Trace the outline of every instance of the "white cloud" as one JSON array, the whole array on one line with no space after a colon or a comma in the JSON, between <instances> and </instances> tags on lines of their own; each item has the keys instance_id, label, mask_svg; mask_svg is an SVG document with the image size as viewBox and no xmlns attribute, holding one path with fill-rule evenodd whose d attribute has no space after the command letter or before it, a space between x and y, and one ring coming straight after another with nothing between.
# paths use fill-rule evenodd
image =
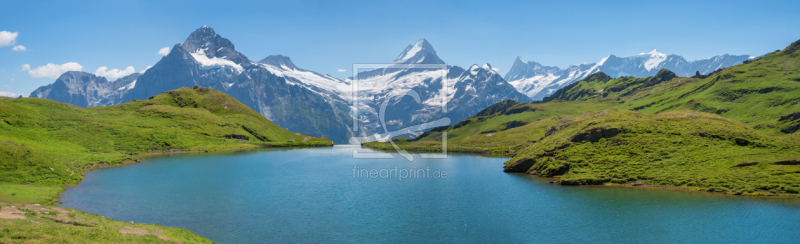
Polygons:
<instances>
[{"instance_id":1,"label":"white cloud","mask_svg":"<svg viewBox=\"0 0 800 244\"><path fill-rule=\"evenodd\" d=\"M8 46L12 45L16 43L16 37L18 36L18 32L16 32L0 31L0 47Z\"/></svg>"},{"instance_id":2,"label":"white cloud","mask_svg":"<svg viewBox=\"0 0 800 244\"><path fill-rule=\"evenodd\" d=\"M169 49L170 51L169 47L165 47L161 48L158 52L158 54L165 56L169 54Z\"/></svg>"},{"instance_id":3,"label":"white cloud","mask_svg":"<svg viewBox=\"0 0 800 244\"><path fill-rule=\"evenodd\" d=\"M107 66L102 66L96 70L95 75L100 76L102 76L111 79L109 80L114 80L134 73L135 71L134 67L133 66L129 66L125 69L124 70L114 69L108 70Z\"/></svg>"},{"instance_id":4,"label":"white cloud","mask_svg":"<svg viewBox=\"0 0 800 244\"><path fill-rule=\"evenodd\" d=\"M21 67L21 71L26 71L30 70L31 67L30 64L22 64Z\"/></svg>"},{"instance_id":5,"label":"white cloud","mask_svg":"<svg viewBox=\"0 0 800 244\"><path fill-rule=\"evenodd\" d=\"M17 45L12 48L13 51L27 51L27 48L25 46L21 45Z\"/></svg>"},{"instance_id":6,"label":"white cloud","mask_svg":"<svg viewBox=\"0 0 800 244\"><path fill-rule=\"evenodd\" d=\"M18 94L10 92L0 91L0 96L13 97L18 97L22 95L23 94Z\"/></svg>"},{"instance_id":7,"label":"white cloud","mask_svg":"<svg viewBox=\"0 0 800 244\"><path fill-rule=\"evenodd\" d=\"M144 74L146 71L147 70L152 67L154 66L147 66L146 68L140 71L140 73Z\"/></svg>"},{"instance_id":8,"label":"white cloud","mask_svg":"<svg viewBox=\"0 0 800 244\"><path fill-rule=\"evenodd\" d=\"M346 72L346 69L338 69L337 72Z\"/></svg>"},{"instance_id":9,"label":"white cloud","mask_svg":"<svg viewBox=\"0 0 800 244\"><path fill-rule=\"evenodd\" d=\"M81 71L84 67L79 64L75 62L70 62L60 65L49 63L44 66L40 66L34 69L28 71L29 75L34 78L40 78L44 77L48 78L57 79L61 75L66 72L71 71Z\"/></svg>"}]
</instances>

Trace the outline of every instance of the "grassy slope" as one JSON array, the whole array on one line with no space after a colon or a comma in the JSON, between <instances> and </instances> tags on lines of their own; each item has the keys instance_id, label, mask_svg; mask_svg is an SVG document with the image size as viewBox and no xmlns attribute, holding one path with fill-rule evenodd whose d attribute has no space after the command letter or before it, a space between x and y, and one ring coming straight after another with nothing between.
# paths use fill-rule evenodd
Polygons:
<instances>
[{"instance_id":1,"label":"grassy slope","mask_svg":"<svg viewBox=\"0 0 800 244\"><path fill-rule=\"evenodd\" d=\"M496 104L452 127L438 128L413 139L398 138L399 145L410 150L427 151L440 151L442 132L448 132L448 151L475 152L515 157L506 164L526 162L525 167L532 162L523 159L536 159L536 166L521 171L540 175L561 177L563 184L593 184L613 182L617 184L660 184L700 190L714 190L737 194L795 194L798 179L794 177L800 167L793 165L778 165L774 163L799 158L797 132L800 122L800 52L794 52L800 45L800 40L783 51L770 54L752 62L727 68L704 78L675 77L671 72L664 70L654 77L642 78L622 77L614 80L599 72L556 92L544 103L523 104L510 101ZM632 129L611 140L604 139L596 142L565 144L573 136L592 128L620 124ZM593 124L573 123L576 131L559 132L560 136L544 137L548 130L558 123L565 124L578 118L593 117L599 112L622 121L596 119L585 123ZM736 143L735 135L746 135L760 142L741 146ZM390 149L391 145L370 142L367 146L380 149ZM754 163L747 167L729 167L740 163ZM552 143L567 147L556 149L550 148ZM653 143L651 147L642 147L646 143ZM677 119L683 116L695 119Z\"/></svg>"},{"instance_id":2,"label":"grassy slope","mask_svg":"<svg viewBox=\"0 0 800 244\"><path fill-rule=\"evenodd\" d=\"M25 219L0 219L0 243L175 243L179 242L186 243L214 243L209 240L184 229L146 224L116 221L100 216L54 206L45 206L21 204L0 203L0 208L17 212L14 216L21 216ZM144 235L125 233L121 233L120 230L129 230L134 228L153 233Z\"/></svg>"},{"instance_id":3,"label":"grassy slope","mask_svg":"<svg viewBox=\"0 0 800 244\"><path fill-rule=\"evenodd\" d=\"M139 161L138 155L169 152L214 151L280 146L328 146L333 144L330 140L293 133L278 126L226 94L210 89L195 87L169 91L142 101L136 101L114 106L89 108L85 109L44 99L32 98L0 98L0 182L0 202L13 203L38 203L51 204L57 201L58 194L65 188L61 185L75 184L80 181L86 171L98 168L118 166ZM35 227L50 228L45 226L31 225ZM64 226L65 230L74 227Z\"/></svg>"},{"instance_id":4,"label":"grassy slope","mask_svg":"<svg viewBox=\"0 0 800 244\"><path fill-rule=\"evenodd\" d=\"M734 194L797 194L800 187L800 160L800 138L793 136L773 136L757 130L735 120L723 118L718 115L691 111L677 111L651 115L647 115L625 110L607 110L543 120L533 124L541 129L541 139L518 152L508 163L507 169L517 165L523 166L518 171L544 176L560 176L561 184L600 184L608 182L620 184L640 184L678 186L690 189L719 191ZM592 130L597 137L591 139Z\"/></svg>"}]
</instances>

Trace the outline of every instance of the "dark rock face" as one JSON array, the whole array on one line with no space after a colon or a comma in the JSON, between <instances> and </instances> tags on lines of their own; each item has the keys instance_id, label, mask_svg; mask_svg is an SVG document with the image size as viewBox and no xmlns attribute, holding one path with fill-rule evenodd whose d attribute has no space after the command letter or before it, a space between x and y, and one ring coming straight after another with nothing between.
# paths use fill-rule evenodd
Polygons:
<instances>
[{"instance_id":1,"label":"dark rock face","mask_svg":"<svg viewBox=\"0 0 800 244\"><path fill-rule=\"evenodd\" d=\"M89 107L115 105L119 103L123 94L127 93L141 75L140 73L135 73L112 82L103 77L88 73L79 71L71 71L63 74L52 84L40 87L31 93L29 97L44 98L64 103L70 103L85 108Z\"/></svg>"},{"instance_id":2,"label":"dark rock face","mask_svg":"<svg viewBox=\"0 0 800 244\"><path fill-rule=\"evenodd\" d=\"M594 128L589 130L579 133L570 138L570 142L584 142L582 141L596 142L603 138L608 138L613 137L619 134L620 130L617 128Z\"/></svg>"},{"instance_id":3,"label":"dark rock face","mask_svg":"<svg viewBox=\"0 0 800 244\"><path fill-rule=\"evenodd\" d=\"M190 52L197 52L197 50L204 50L204 53L209 57L225 57L225 59L233 61L235 63L240 64L249 62L249 60L242 54L236 51L233 44L230 40L223 38L219 35L211 28L207 26L203 26L191 34L181 46L186 50Z\"/></svg>"},{"instance_id":4,"label":"dark rock face","mask_svg":"<svg viewBox=\"0 0 800 244\"><path fill-rule=\"evenodd\" d=\"M536 158L525 158L527 159L522 159L515 162L513 162L509 164L504 167L504 172L511 173L524 173L528 171L536 162Z\"/></svg>"}]
</instances>

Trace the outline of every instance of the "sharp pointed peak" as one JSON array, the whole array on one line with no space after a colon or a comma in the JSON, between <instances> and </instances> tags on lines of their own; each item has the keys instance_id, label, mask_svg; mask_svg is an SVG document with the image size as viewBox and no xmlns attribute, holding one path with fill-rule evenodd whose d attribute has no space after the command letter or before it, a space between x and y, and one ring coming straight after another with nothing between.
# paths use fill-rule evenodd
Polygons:
<instances>
[{"instance_id":1,"label":"sharp pointed peak","mask_svg":"<svg viewBox=\"0 0 800 244\"><path fill-rule=\"evenodd\" d=\"M432 45L425 38L421 38L413 45L408 45L402 53L395 59L394 63L444 63L437 55Z\"/></svg>"},{"instance_id":2,"label":"sharp pointed peak","mask_svg":"<svg viewBox=\"0 0 800 244\"><path fill-rule=\"evenodd\" d=\"M416 45L422 45L426 44L430 45L430 44L427 39L423 37L424 38L420 38L417 42Z\"/></svg>"}]
</instances>

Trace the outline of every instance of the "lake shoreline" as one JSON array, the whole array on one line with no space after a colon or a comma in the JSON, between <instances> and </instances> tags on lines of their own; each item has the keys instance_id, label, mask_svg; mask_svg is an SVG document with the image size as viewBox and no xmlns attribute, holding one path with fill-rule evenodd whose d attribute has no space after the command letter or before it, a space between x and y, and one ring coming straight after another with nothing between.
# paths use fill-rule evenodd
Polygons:
<instances>
[{"instance_id":1,"label":"lake shoreline","mask_svg":"<svg viewBox=\"0 0 800 244\"><path fill-rule=\"evenodd\" d=\"M652 184L634 183L619 184L608 182L603 182L603 184L580 184L576 185L570 184L563 184L562 180L558 177L550 177L524 173L509 173L512 174L521 174L539 178L548 179L550 184L557 184L563 186L585 187L590 186L615 187L632 188L644 188L668 190L674 190L690 192L695 192L715 194L742 197L771 198L776 198L795 199L800 198L800 194L789 195L773 194L762 190L758 192L761 194L732 194L725 192L718 192L711 189L706 189L698 187L690 187ZM486 156L513 157L513 155L493 153L489 150L462 150L456 149L454 150L448 149L447 152L451 152L481 156ZM438 147L427 147L423 148L415 147L409 147L397 146L402 149L411 152L419 152L426 153L426 152L439 153L443 151ZM362 146L368 148L381 151L393 151L393 148L384 148L376 146L374 143L363 143Z\"/></svg>"},{"instance_id":2,"label":"lake shoreline","mask_svg":"<svg viewBox=\"0 0 800 244\"><path fill-rule=\"evenodd\" d=\"M61 225L80 226L81 222L73 216L77 215L82 217L83 221L102 223L111 222L103 225L111 225L117 227L125 225L119 232L124 238L133 238L125 232L132 228L138 230L144 229L153 231L152 235L164 240L180 243L177 239L204 242L213 242L205 237L198 235L187 229L173 226L164 226L156 224L125 222L71 208L59 206L64 193L68 188L77 186L82 182L86 173L96 170L128 166L145 162L154 157L176 155L200 154L244 151L255 151L261 149L294 148L308 148L333 147L333 144L326 145L322 144L281 143L281 144L250 147L243 147L207 150L168 151L162 152L155 152L131 155L138 158L134 160L125 160L118 164L109 164L105 162L90 163L91 167L81 169L82 178L73 184L58 186L57 197L41 203L41 208L36 202L12 202L0 201L0 205L4 208L19 208L26 209L0 219L0 221L12 221L17 218L30 219L31 223L38 223L49 219L56 222L51 225L57 226ZM47 211L56 211L60 211L57 217L46 216ZM27 212L36 213L28 217ZM105 233L110 236L118 233ZM171 233L160 233L166 230ZM72 212L69 216L63 214ZM45 216L39 219L35 216Z\"/></svg>"}]
</instances>

